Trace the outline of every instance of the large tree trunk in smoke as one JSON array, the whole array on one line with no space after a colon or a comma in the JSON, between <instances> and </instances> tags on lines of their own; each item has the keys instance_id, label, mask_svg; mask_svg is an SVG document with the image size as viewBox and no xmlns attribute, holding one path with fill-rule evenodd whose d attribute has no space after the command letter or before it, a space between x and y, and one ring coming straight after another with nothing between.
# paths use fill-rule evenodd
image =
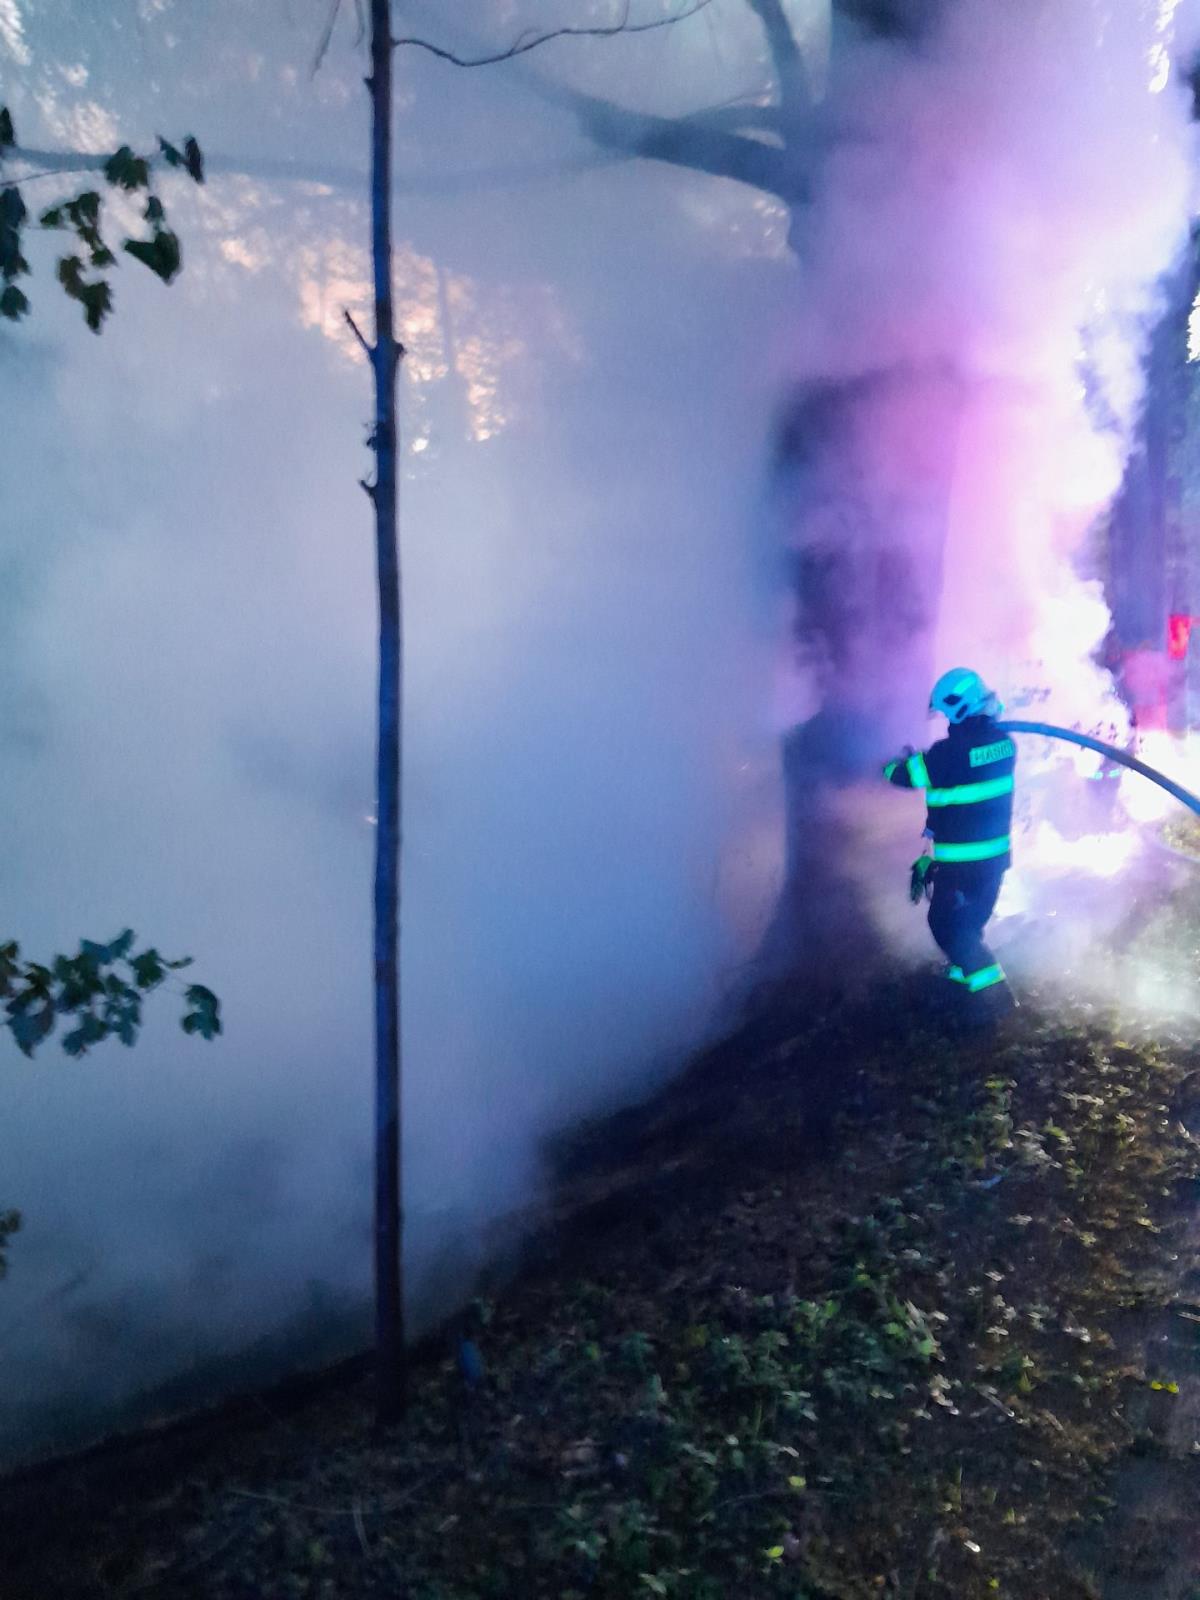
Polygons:
<instances>
[{"instance_id":1,"label":"large tree trunk in smoke","mask_svg":"<svg viewBox=\"0 0 1200 1600\"><path fill-rule=\"evenodd\" d=\"M774 463L774 490L793 564L797 651L810 702L785 739L782 752L786 810L785 881L761 954L766 976L802 967L810 978L869 973L882 948L862 880L862 845L844 805L844 791L874 777L923 704L933 675L933 632L939 604L955 451L965 397L954 373L896 368L801 384L783 405ZM815 105L803 51L785 0L744 0L760 25L776 83L773 105L728 105L677 118L648 114L523 71L521 75L537 95L574 112L583 130L603 149L737 181L783 202L791 217L791 243L801 250L809 202L837 126ZM887 39L904 50L938 24L945 0L834 0L844 42Z\"/></svg>"},{"instance_id":2,"label":"large tree trunk in smoke","mask_svg":"<svg viewBox=\"0 0 1200 1600\"><path fill-rule=\"evenodd\" d=\"M394 1421L403 1406L405 1389L401 1116L399 954L400 788L402 649L398 538L396 380L402 350L394 337L391 222L392 46L390 0L371 0L372 201L372 244L376 334L371 352L376 405L372 442L376 460L376 479L370 490L376 521L379 616L379 668L374 940L376 1083L376 1157L374 1243L378 1409L381 1422Z\"/></svg>"},{"instance_id":3,"label":"large tree trunk in smoke","mask_svg":"<svg viewBox=\"0 0 1200 1600\"><path fill-rule=\"evenodd\" d=\"M775 488L783 534L792 555L797 676L818 704L786 737L782 754L786 809L786 857L783 889L761 954L768 973L803 967L808 976L841 984L847 976L867 978L883 953L864 884L863 845L841 799L845 790L877 778L882 763L911 731L934 674L933 637L941 598L943 558L964 391L953 371L898 367L843 380L816 381L800 388L785 411L776 447Z\"/></svg>"}]
</instances>

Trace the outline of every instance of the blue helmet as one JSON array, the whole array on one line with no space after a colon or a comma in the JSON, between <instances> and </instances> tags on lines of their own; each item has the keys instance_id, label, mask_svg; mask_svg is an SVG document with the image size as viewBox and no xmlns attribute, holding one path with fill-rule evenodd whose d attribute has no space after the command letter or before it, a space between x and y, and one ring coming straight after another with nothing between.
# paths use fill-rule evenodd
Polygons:
<instances>
[{"instance_id":1,"label":"blue helmet","mask_svg":"<svg viewBox=\"0 0 1200 1600\"><path fill-rule=\"evenodd\" d=\"M997 696L989 690L978 673L966 668L955 668L943 674L936 682L930 695L929 710L946 716L950 723L956 724L976 715L999 715L1003 708Z\"/></svg>"}]
</instances>

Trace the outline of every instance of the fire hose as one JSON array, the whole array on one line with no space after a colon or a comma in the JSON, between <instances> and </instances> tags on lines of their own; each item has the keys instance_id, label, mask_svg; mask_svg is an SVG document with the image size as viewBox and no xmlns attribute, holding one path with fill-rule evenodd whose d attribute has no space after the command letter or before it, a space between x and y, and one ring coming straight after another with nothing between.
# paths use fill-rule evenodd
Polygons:
<instances>
[{"instance_id":1,"label":"fire hose","mask_svg":"<svg viewBox=\"0 0 1200 1600\"><path fill-rule=\"evenodd\" d=\"M1126 752L1086 734L1049 724L1019 720L1007 720L996 724L1000 731L1009 734L1027 734L1065 741L1095 752L1154 782L1195 813L1200 816L1200 798L1155 769ZM932 888L933 859L926 854L913 863L910 885L910 897L915 904L925 898Z\"/></svg>"},{"instance_id":2,"label":"fire hose","mask_svg":"<svg viewBox=\"0 0 1200 1600\"><path fill-rule=\"evenodd\" d=\"M1069 742L1093 751L1131 770L1157 784L1196 814L1200 815L1200 798L1153 768L1128 753L1085 734L1048 724L1015 720L998 722L999 729L1006 733L1025 733Z\"/></svg>"}]
</instances>

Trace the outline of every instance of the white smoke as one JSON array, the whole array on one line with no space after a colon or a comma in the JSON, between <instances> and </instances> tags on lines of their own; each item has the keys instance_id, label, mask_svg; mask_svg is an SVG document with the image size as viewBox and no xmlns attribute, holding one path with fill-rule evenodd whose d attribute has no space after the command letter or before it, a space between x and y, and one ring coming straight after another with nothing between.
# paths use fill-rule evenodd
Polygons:
<instances>
[{"instance_id":1,"label":"white smoke","mask_svg":"<svg viewBox=\"0 0 1200 1600\"><path fill-rule=\"evenodd\" d=\"M759 511L767 440L785 384L883 376L821 473L823 529L870 565L874 529L908 557L944 657L970 659L1005 684L1039 658L1062 715L1093 717L1106 688L1084 663L1104 619L1069 560L1116 480L1137 406L1140 344L1188 217L1190 139L1184 93L1154 51L1171 39L1156 8L968 0L919 43L834 41L792 262L779 204L698 174L598 159L575 130L509 80L406 57L399 76L398 291L408 355L404 513L409 647L405 959L409 1201L418 1310L445 1305L493 1245L492 1225L536 1198L541 1137L574 1116L639 1092L702 1035L754 949L779 878L782 828L770 717L769 540ZM187 1044L160 1004L136 1053L10 1065L0 1137L0 1200L27 1213L0 1296L1 1455L113 1421L138 1389L241 1356L256 1338L299 1330L309 1360L356 1335L367 1295L370 1125L369 891L374 617L368 509L359 489L369 388L342 310L366 316L365 99L347 35L314 81L307 68L327 8L222 5L99 8L69 23L27 0L18 12L30 63L3 91L30 144L71 126L77 86L135 142L191 129L233 168L197 197L167 196L185 241L185 277L168 293L122 268L114 326L94 342L38 267L35 323L0 337L9 398L0 444L7 645L0 702L8 922L34 955L131 924L171 953L187 951L226 1004L228 1037L216 1048ZM695 26L622 41L572 67L591 86L672 115L766 81L761 32L741 0L722 0ZM842 701L856 713L923 705L925 670L861 650ZM779 706L819 705L829 663L782 687ZM1098 428L1079 385L1082 338L1107 421ZM312 165L304 184L265 175L297 158ZM813 2L813 63L821 63L825 6Z\"/></svg>"},{"instance_id":2,"label":"white smoke","mask_svg":"<svg viewBox=\"0 0 1200 1600\"><path fill-rule=\"evenodd\" d=\"M6 1054L0 1195L26 1215L0 1295L0 1459L114 1424L138 1392L175 1380L174 1399L363 1340L369 1294L371 1102L370 892L375 616L370 509L359 487L371 388L342 311L367 319L366 101L350 26L315 81L307 70L327 9L213 5L60 20L52 8L23 7L30 68L3 92L31 146L70 128L75 86L56 65L85 66L87 95L137 144L194 130L214 161L206 189L162 188L184 243L185 273L169 291L125 263L112 326L96 341L54 285L52 259L36 240L33 321L0 334L7 403L0 443L6 639L1 704L6 926L34 957L130 925L170 954L189 953L225 1005L227 1036L212 1047L185 1040L161 995L135 1053L110 1045L78 1064ZM527 181L461 177L468 169L539 168L528 146L540 118L510 86L408 58L399 82L398 307L406 346L404 540L408 645L404 1009L409 1267L417 1323L446 1308L496 1246L495 1230L538 1200L541 1140L571 1119L641 1092L702 1038L752 953L772 898L780 851L775 751L761 703L771 644L759 611L758 550L748 529L774 397L764 352L790 270L727 246L698 176L664 209L664 174L607 170ZM273 160L313 169L305 183L263 178ZM729 213L754 225L749 196Z\"/></svg>"}]
</instances>

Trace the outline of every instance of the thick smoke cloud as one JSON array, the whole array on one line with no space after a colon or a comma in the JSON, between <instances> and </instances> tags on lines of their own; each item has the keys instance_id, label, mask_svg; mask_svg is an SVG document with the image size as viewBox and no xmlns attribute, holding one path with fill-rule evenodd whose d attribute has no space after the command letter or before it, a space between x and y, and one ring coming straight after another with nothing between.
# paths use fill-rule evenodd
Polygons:
<instances>
[{"instance_id":1,"label":"thick smoke cloud","mask_svg":"<svg viewBox=\"0 0 1200 1600\"><path fill-rule=\"evenodd\" d=\"M458 75L423 57L400 68L398 270L407 359L404 511L409 645L405 1011L413 1284L421 1316L447 1304L537 1196L539 1141L572 1117L632 1096L677 1061L756 971L755 956L858 958L920 937L889 873L911 851L893 795L872 801L854 785L896 739L925 734L919 714L934 662L953 654L1015 683L1032 655L1072 715L1104 697L1085 660L1104 622L1067 561L1116 479L1136 408L1140 343L1186 220L1186 106L1174 80L1149 94L1162 9L1001 0L957 5L861 5L828 54L828 6L792 0L820 104L797 160L797 208L698 174L601 157L573 121L514 72ZM209 189L174 201L188 260L170 293L123 270L114 327L94 342L41 282L32 326L0 336L8 403L0 450L5 649L0 716L9 926L35 954L130 923L170 951L189 951L225 1001L230 1032L218 1048L186 1045L161 1006L136 1054L10 1065L0 1137L0 1200L27 1213L0 1298L0 1458L114 1424L140 1393L172 1380L172 1400L294 1358L314 1360L361 1337L369 1263L369 903L374 609L368 512L359 490L368 387L341 310L368 315L362 168L367 115L349 30L314 80L308 66L327 8L121 0L68 23L50 0L7 0L0 35L3 93L29 143L103 145L192 127L215 159ZM770 61L750 6L722 0L701 22L547 61L547 72L669 116L769 85ZM437 28L442 7L413 4L414 25ZM781 596L796 602L782 651Z\"/></svg>"},{"instance_id":2,"label":"thick smoke cloud","mask_svg":"<svg viewBox=\"0 0 1200 1600\"><path fill-rule=\"evenodd\" d=\"M1144 351L1167 302L1164 282L1186 245L1194 150L1188 88L1171 64L1195 18L1174 4L966 3L893 9L891 38L865 28L836 54L822 122L828 152L812 177L812 201L797 230L804 285L798 326L791 333L799 384L780 433L777 515L797 561L789 752L792 864L782 945L821 946L837 972L864 965L880 923L866 880L902 865L838 791L875 771L882 752L930 740L921 712L934 673L958 662L979 668L1015 709L1032 697L1046 719L1122 730L1125 714L1095 656L1109 623L1100 581L1080 576L1087 538L1119 487L1141 408ZM1025 866L1053 874L1048 834L1043 830ZM839 906L837 946L826 940L826 899ZM1066 760L1067 780L1078 794L1075 762ZM1027 774L1048 759L1031 751Z\"/></svg>"},{"instance_id":3,"label":"thick smoke cloud","mask_svg":"<svg viewBox=\"0 0 1200 1600\"><path fill-rule=\"evenodd\" d=\"M6 639L2 725L7 927L35 955L130 925L171 953L187 952L226 1005L227 1037L210 1048L184 1040L164 1000L134 1053L6 1063L0 1193L26 1216L0 1296L0 1458L112 1426L161 1383L169 1402L362 1342L369 1282L371 1049L369 931L375 614L369 510L360 489L370 388L341 311L367 319L366 103L350 25L315 81L307 70L327 9L124 4L66 23L58 6L19 2L23 59L4 57L3 95L29 145L137 142L194 129L213 159L207 189L165 196L185 244L185 275L169 291L123 266L112 327L95 341L59 296L40 252L32 323L0 335L7 403L0 445ZM538 1197L540 1141L571 1118L638 1093L703 1035L755 948L779 869L778 782L764 692L772 646L753 525L772 404L770 306L785 304L794 268L768 250L749 195L707 209L708 185L640 170L607 171L512 85L413 59L401 70L398 295L407 359L403 504L409 650L404 984L411 1279L418 1322L445 1308ZM308 158L322 183L261 177L280 162L304 175Z\"/></svg>"}]
</instances>

